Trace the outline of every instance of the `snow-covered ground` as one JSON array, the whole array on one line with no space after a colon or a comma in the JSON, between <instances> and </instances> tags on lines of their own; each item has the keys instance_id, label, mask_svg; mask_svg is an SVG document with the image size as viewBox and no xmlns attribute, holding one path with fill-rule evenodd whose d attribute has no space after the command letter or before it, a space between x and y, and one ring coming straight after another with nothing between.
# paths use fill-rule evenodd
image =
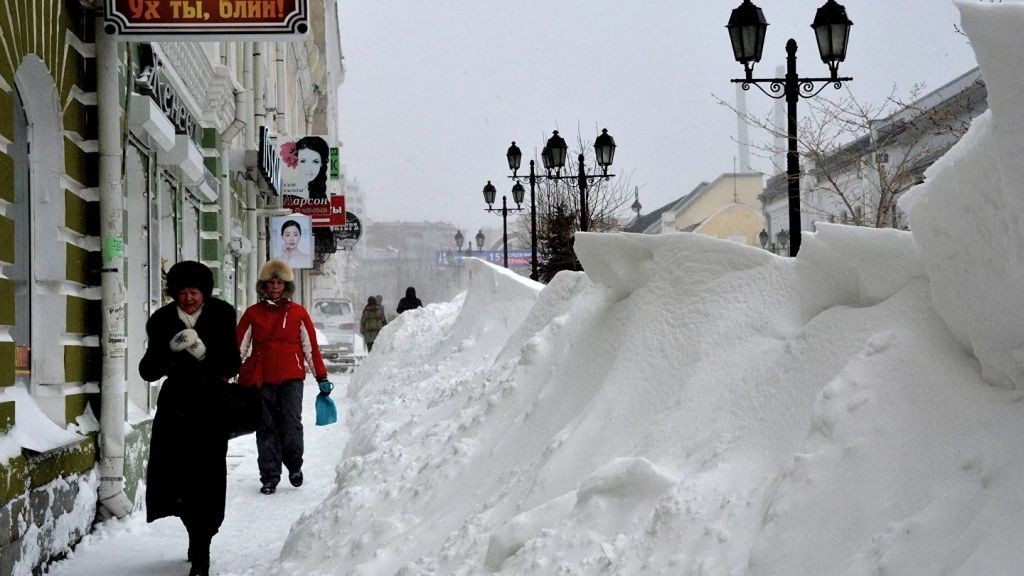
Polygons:
<instances>
[{"instance_id":1,"label":"snow-covered ground","mask_svg":"<svg viewBox=\"0 0 1024 576\"><path fill-rule=\"evenodd\" d=\"M260 486L254 434L234 439L229 444L226 516L220 532L214 539L211 551L212 573L224 576L260 576L267 573L269 563L277 557L290 526L305 513L317 513L324 498L334 486L334 469L341 459L343 449L348 440L347 428L343 425L315 426L314 400L318 391L315 380L307 379L304 395L303 421L305 434L304 485L295 489L285 480L273 496L259 494ZM188 537L178 518L165 518L148 525L142 510L123 520L109 519L83 540L69 558L52 566L47 573L53 576L183 576L190 570L186 555ZM339 409L339 423L345 418L343 398L348 377L332 373L331 378L337 387L334 393Z\"/></svg>"},{"instance_id":2,"label":"snow-covered ground","mask_svg":"<svg viewBox=\"0 0 1024 576\"><path fill-rule=\"evenodd\" d=\"M903 201L914 233L820 225L795 260L699 235L584 234L576 242L586 273L562 273L546 288L483 262L472 262L469 290L455 300L407 312L383 329L372 353L349 381L342 426L308 430L314 482L267 499L232 471L226 528L214 543L214 572L224 574L384 576L618 574L822 576L826 575L995 576L1020 574L1024 561L1024 311L1024 165L1024 34L1024 4L964 2L960 11L988 87L991 110L977 119L968 134ZM183 564L182 534L134 519L107 524L53 574L159 574ZM254 467L251 446L243 458Z\"/></svg>"}]
</instances>

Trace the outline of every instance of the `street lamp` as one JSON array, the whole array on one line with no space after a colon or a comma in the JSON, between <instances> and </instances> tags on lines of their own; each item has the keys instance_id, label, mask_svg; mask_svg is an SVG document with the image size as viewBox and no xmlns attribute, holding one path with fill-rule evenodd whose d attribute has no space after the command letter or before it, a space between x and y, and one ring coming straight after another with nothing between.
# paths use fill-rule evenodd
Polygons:
<instances>
[{"instance_id":1,"label":"street lamp","mask_svg":"<svg viewBox=\"0 0 1024 576\"><path fill-rule=\"evenodd\" d=\"M801 242L800 201L800 171L797 147L797 104L800 98L813 98L831 83L837 90L852 77L838 77L838 64L845 60L851 22L848 18L844 7L833 0L829 0L817 10L815 18L811 26L815 33L821 60L829 66L830 76L826 78L802 78L797 75L796 66L797 43L791 37L786 44L787 70L784 78L753 78L753 66L761 59L766 30L768 25L761 10L749 0L744 0L740 6L733 10L727 25L735 59L744 66L745 78L731 79L732 83L740 83L744 90L748 90L752 84L773 99L785 98L788 105L788 140L787 167L789 223L792 234L790 241L790 256L797 256ZM769 85L767 91L761 84Z\"/></svg>"},{"instance_id":2,"label":"street lamp","mask_svg":"<svg viewBox=\"0 0 1024 576\"><path fill-rule=\"evenodd\" d=\"M777 241L782 251L784 251L789 243L791 242L790 234L785 229L781 229L776 236ZM793 238L799 238L799 234L793 236Z\"/></svg>"},{"instance_id":3,"label":"street lamp","mask_svg":"<svg viewBox=\"0 0 1024 576\"><path fill-rule=\"evenodd\" d=\"M485 241L485 237L481 230L477 230L479 231L475 237L476 244L478 249L478 252L482 252L482 249Z\"/></svg>"},{"instance_id":4,"label":"street lamp","mask_svg":"<svg viewBox=\"0 0 1024 576\"><path fill-rule=\"evenodd\" d=\"M587 185L597 179L609 179L615 175L607 172L613 161L616 145L613 138L608 133L607 129L603 129L601 134L595 139L594 145L596 160L601 169L601 174L586 175L584 154L578 155L578 173L574 175L561 175L560 170L564 167L568 146L556 129L548 140L541 153L542 163L545 170L543 177L552 180L575 178L580 192L580 231L588 231L587 196ZM538 280L537 243L535 195L537 176L535 170L535 161L531 159L529 177L530 193L531 229L531 279ZM513 141L506 154L509 167L512 172L511 177L521 189L517 172L521 164L522 153Z\"/></svg>"},{"instance_id":5,"label":"street lamp","mask_svg":"<svg viewBox=\"0 0 1024 576\"><path fill-rule=\"evenodd\" d=\"M502 196L502 209L491 208L496 196L496 189L489 180L483 189L484 198L489 207L484 210L491 212L500 212L503 218L504 266L508 269L508 248L507 217L509 212L515 212L523 210L522 204L524 197L525 189L517 183L512 189L513 198L517 206L516 208L507 208L507 196ZM480 245L483 241L483 236L482 232L478 232L477 239Z\"/></svg>"},{"instance_id":6,"label":"street lamp","mask_svg":"<svg viewBox=\"0 0 1024 576\"><path fill-rule=\"evenodd\" d=\"M460 254L462 252L462 248L464 241L464 237L461 230L457 230L457 231L454 237L454 241Z\"/></svg>"}]
</instances>

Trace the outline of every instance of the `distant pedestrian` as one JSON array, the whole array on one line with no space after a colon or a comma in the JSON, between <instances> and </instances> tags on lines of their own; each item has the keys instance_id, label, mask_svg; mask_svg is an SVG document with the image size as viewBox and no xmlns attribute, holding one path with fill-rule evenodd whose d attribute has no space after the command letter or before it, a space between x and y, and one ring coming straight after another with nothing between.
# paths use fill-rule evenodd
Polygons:
<instances>
[{"instance_id":1,"label":"distant pedestrian","mask_svg":"<svg viewBox=\"0 0 1024 576\"><path fill-rule=\"evenodd\" d=\"M258 276L257 293L262 300L246 309L236 329L236 336L243 358L254 357L245 363L240 374L240 384L260 386L261 407L261 421L256 433L261 489L262 494L274 494L280 479L283 464L287 469L289 482L296 488L303 484L302 468L304 447L301 417L303 388L307 367L312 370L323 391L332 388L317 342L314 325L306 309L290 299L295 289L294 274L286 262L271 259L263 265Z\"/></svg>"},{"instance_id":2,"label":"distant pedestrian","mask_svg":"<svg viewBox=\"0 0 1024 576\"><path fill-rule=\"evenodd\" d=\"M397 309L397 313L400 314L408 310L422 307L422 301L416 296L416 292L415 288L411 286L407 288L405 297L400 300Z\"/></svg>"},{"instance_id":3,"label":"distant pedestrian","mask_svg":"<svg viewBox=\"0 0 1024 576\"><path fill-rule=\"evenodd\" d=\"M375 297L371 296L362 312L360 323L360 331L366 344L368 352L372 351L373 344L379 332L387 323L383 309L378 303Z\"/></svg>"},{"instance_id":4,"label":"distant pedestrian","mask_svg":"<svg viewBox=\"0 0 1024 576\"><path fill-rule=\"evenodd\" d=\"M167 274L167 295L174 300L158 309L147 322L148 347L139 365L140 376L146 381L154 382L166 376L161 386L152 428L146 486L147 522L170 516L180 516L189 536L188 558L191 563L190 576L209 575L211 539L219 530L225 516L226 458L228 441L227 408L227 382L239 370L240 358L234 335L236 313L233 306L212 296L213 276L209 268L199 262L184 261L173 265Z\"/></svg>"}]
</instances>

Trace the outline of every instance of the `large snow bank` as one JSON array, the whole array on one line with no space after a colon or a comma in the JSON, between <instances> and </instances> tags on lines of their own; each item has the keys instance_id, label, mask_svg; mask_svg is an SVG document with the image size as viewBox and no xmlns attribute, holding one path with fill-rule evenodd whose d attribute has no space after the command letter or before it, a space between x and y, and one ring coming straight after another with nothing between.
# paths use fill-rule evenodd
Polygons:
<instances>
[{"instance_id":1,"label":"large snow bank","mask_svg":"<svg viewBox=\"0 0 1024 576\"><path fill-rule=\"evenodd\" d=\"M970 178L985 155L983 132L1013 131L986 150L1019 144L1024 125L1003 126L995 112L957 148L957 170L936 168L907 204L922 235L824 225L805 240L799 259L779 258L761 250L698 235L581 234L576 243L586 273L562 273L544 288L477 262L466 294L454 301L409 312L383 330L374 351L353 379L347 416L353 436L321 513L306 516L293 527L274 574L402 575L469 574L779 575L879 574L964 576L1017 574L1024 563L1024 493L1018 489L1024 470L1024 407L1020 393L986 383L983 375L1009 374L1014 348L993 345L1020 316L1007 288L1024 270L1007 236L964 248L965 233L1001 235L1011 223L999 208L1010 195L988 178L983 210L968 211L978 183ZM974 46L988 41L990 26L1024 27L1024 5L961 5ZM1024 176L993 169L1003 180L1024 184ZM989 91L1010 90L1007 84L990 80Z\"/></svg>"},{"instance_id":2,"label":"large snow bank","mask_svg":"<svg viewBox=\"0 0 1024 576\"><path fill-rule=\"evenodd\" d=\"M963 27L970 37L988 90L989 111L975 120L966 136L926 172L926 183L906 194L900 205L907 212L930 277L934 305L959 341L970 348L980 362L986 380L1007 387L1024 388L1024 298L1020 297L1024 279L1024 107L1020 106L1024 87L1024 35L1019 33L1024 22L1024 5L959 2Z\"/></svg>"}]
</instances>

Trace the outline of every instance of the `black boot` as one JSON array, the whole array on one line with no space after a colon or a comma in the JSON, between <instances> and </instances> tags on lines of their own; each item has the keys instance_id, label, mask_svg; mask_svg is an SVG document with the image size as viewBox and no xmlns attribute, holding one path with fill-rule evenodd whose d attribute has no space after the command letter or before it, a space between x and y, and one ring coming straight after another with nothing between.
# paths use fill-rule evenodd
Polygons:
<instances>
[{"instance_id":1,"label":"black boot","mask_svg":"<svg viewBox=\"0 0 1024 576\"><path fill-rule=\"evenodd\" d=\"M293 487L300 487L303 482L303 474L300 469L300 471L296 471L289 474L289 481Z\"/></svg>"},{"instance_id":2,"label":"black boot","mask_svg":"<svg viewBox=\"0 0 1024 576\"><path fill-rule=\"evenodd\" d=\"M207 536L195 536L190 533L188 554L188 558L191 563L191 568L188 576L209 576L210 558L210 548L211 538Z\"/></svg>"}]
</instances>

